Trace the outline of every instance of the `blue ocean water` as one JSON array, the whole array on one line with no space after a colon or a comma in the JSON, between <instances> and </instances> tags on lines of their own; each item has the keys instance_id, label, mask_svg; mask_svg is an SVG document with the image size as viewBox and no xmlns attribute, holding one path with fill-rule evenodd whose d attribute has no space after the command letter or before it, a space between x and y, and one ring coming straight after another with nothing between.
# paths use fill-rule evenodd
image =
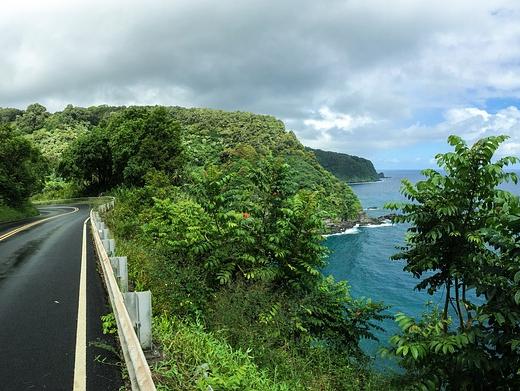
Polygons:
<instances>
[{"instance_id":1,"label":"blue ocean water","mask_svg":"<svg viewBox=\"0 0 520 391\"><path fill-rule=\"evenodd\" d=\"M390 260L391 256L397 252L396 247L403 244L407 226L402 223L393 226L365 227L349 230L347 234L327 237L325 244L330 250L329 263L324 272L333 275L336 280L347 280L351 288L351 294L355 297L368 297L376 301L382 301L391 307L387 313L391 315L401 311L409 315L418 317L426 309L425 304L430 301L442 307L442 291L430 297L425 291L418 292L413 289L419 281L403 270L404 262ZM406 178L413 182L423 179L419 171L397 170L384 172L389 177L379 182L351 185L369 215L379 216L390 213L382 208L386 202L405 200L399 191L402 179ZM392 318L383 322L384 332L374 332L381 342L363 341L363 348L369 354L376 357L378 348L382 345L388 345L388 338L397 332L398 328ZM504 189L520 195L520 185L504 184ZM395 366L377 358L376 362L377 367Z\"/></svg>"}]
</instances>

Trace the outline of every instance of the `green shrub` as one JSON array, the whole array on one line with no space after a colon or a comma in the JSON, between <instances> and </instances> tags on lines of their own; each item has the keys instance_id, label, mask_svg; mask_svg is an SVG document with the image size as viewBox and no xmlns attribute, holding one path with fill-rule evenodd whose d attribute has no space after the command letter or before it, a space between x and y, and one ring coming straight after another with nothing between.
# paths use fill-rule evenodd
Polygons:
<instances>
[{"instance_id":1,"label":"green shrub","mask_svg":"<svg viewBox=\"0 0 520 391\"><path fill-rule=\"evenodd\" d=\"M289 384L272 380L267 372L259 369L253 361L250 352L234 349L211 333L207 333L200 324L187 325L179 321L164 316L154 319L154 337L160 344L163 350L164 360L155 365L154 374L158 390L196 390L207 391L210 385L215 391L247 390L264 391L285 391L303 389L299 384Z\"/></svg>"},{"instance_id":2,"label":"green shrub","mask_svg":"<svg viewBox=\"0 0 520 391\"><path fill-rule=\"evenodd\" d=\"M20 207L13 208L6 205L0 204L0 223L3 222L15 221L29 217L38 215L38 211L35 207L28 203Z\"/></svg>"}]
</instances>

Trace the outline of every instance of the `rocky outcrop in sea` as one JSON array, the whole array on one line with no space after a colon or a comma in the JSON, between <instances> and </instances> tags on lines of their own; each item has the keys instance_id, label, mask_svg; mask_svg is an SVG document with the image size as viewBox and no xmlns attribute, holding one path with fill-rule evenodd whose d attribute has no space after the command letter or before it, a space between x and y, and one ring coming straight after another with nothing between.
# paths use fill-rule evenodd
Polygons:
<instances>
[{"instance_id":1,"label":"rocky outcrop in sea","mask_svg":"<svg viewBox=\"0 0 520 391\"><path fill-rule=\"evenodd\" d=\"M377 217L372 217L368 216L365 212L361 212L357 219L349 220L341 220L337 221L329 219L325 220L326 234L332 234L341 233L349 229L359 226L370 226L387 224L391 222L395 214L389 214Z\"/></svg>"}]
</instances>

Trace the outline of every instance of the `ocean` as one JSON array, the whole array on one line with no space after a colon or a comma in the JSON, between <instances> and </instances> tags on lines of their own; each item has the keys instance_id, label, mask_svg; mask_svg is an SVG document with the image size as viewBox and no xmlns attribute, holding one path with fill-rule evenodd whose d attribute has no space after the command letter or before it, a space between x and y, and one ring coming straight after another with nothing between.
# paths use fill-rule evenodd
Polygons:
<instances>
[{"instance_id":1,"label":"ocean","mask_svg":"<svg viewBox=\"0 0 520 391\"><path fill-rule=\"evenodd\" d=\"M407 226L403 224L363 227L350 229L343 234L330 236L326 239L325 244L331 251L324 273L333 275L336 280L347 280L350 286L352 296L370 298L375 301L381 301L392 307L386 312L390 315L400 312L417 317L426 310L426 303L430 302L443 307L442 291L432 296L424 291L419 292L413 289L419 280L413 278L411 274L403 271L404 261L392 261L390 257L397 252L396 246L403 245ZM350 185L370 216L381 216L391 212L383 208L384 204L390 201L401 201L406 199L399 192L402 178L406 178L415 183L423 178L419 171L413 170L384 171L387 178L379 182ZM388 339L399 330L393 319L382 322L385 332L373 331L380 341L378 342L363 340L362 346L366 353L376 358L376 366L380 368L395 368L395 364L383 360L378 357L377 351L380 346L389 344ZM520 185L506 184L502 187L515 194L520 194Z\"/></svg>"}]
</instances>

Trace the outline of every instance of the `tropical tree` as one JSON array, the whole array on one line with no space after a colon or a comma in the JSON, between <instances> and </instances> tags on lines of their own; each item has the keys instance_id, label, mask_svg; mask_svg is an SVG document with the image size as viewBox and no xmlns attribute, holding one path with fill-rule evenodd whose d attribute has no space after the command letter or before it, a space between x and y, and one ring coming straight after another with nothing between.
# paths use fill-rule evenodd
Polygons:
<instances>
[{"instance_id":1,"label":"tropical tree","mask_svg":"<svg viewBox=\"0 0 520 391\"><path fill-rule=\"evenodd\" d=\"M78 137L63 154L57 170L61 176L74 182L88 194L97 194L110 188L114 183L114 178L112 168L112 154L109 144L109 139L108 134L101 129L94 129L93 131L84 134Z\"/></svg>"},{"instance_id":2,"label":"tropical tree","mask_svg":"<svg viewBox=\"0 0 520 391\"><path fill-rule=\"evenodd\" d=\"M72 143L88 131L83 127L79 126L75 128L70 127L56 128L50 128L53 130L48 130L44 128L37 130L30 134L25 136L29 140L37 147L38 147L49 163L51 168L55 171L62 158L63 154Z\"/></svg>"},{"instance_id":3,"label":"tropical tree","mask_svg":"<svg viewBox=\"0 0 520 391\"><path fill-rule=\"evenodd\" d=\"M33 146L29 141L20 136L15 135L11 129L5 125L1 125L0 128L0 161L0 203L16 208L24 205L29 197L43 188L43 180L46 173L46 163L38 149Z\"/></svg>"},{"instance_id":4,"label":"tropical tree","mask_svg":"<svg viewBox=\"0 0 520 391\"><path fill-rule=\"evenodd\" d=\"M35 131L44 127L46 121L50 116L50 114L44 106L38 103L35 103L28 106L23 114L17 117L15 124L16 128L23 134L29 134Z\"/></svg>"},{"instance_id":5,"label":"tropical tree","mask_svg":"<svg viewBox=\"0 0 520 391\"><path fill-rule=\"evenodd\" d=\"M153 240L153 248L166 252L165 263L156 266L162 271L155 285L162 287L169 297L184 303L181 292L187 292L191 303L211 302L211 296L201 299L199 295L218 294L221 302L232 301L236 294L255 303L253 310L250 305L238 305L231 311L242 322L271 332L271 344L276 345L286 341L293 346L307 347L317 345L358 358L365 357L358 345L361 338L374 338L372 331L385 316L380 313L386 308L380 303L353 299L345 282L335 282L331 277L325 278L320 270L325 266L326 249L323 245L323 222L319 208L318 193L305 190L296 190L283 159L271 157L256 161L253 153L246 153L247 148L242 148L240 156L232 159L222 167L210 166L192 179L191 194L189 198L178 189L170 189L168 199L155 199L154 206L143 214L145 236ZM181 271L188 266L197 272L197 278L205 282L206 288L194 290L192 283L171 283L188 274ZM222 320L221 327L231 327L227 320ZM170 274L167 285L159 281ZM243 338L234 334L233 339Z\"/></svg>"},{"instance_id":6,"label":"tropical tree","mask_svg":"<svg viewBox=\"0 0 520 391\"><path fill-rule=\"evenodd\" d=\"M172 175L172 177L179 173L182 163L181 128L165 107L131 107L115 113L111 116L105 129L109 136L109 143L112 153L113 170L116 182L128 185L143 185L145 175L152 170L161 171Z\"/></svg>"},{"instance_id":7,"label":"tropical tree","mask_svg":"<svg viewBox=\"0 0 520 391\"><path fill-rule=\"evenodd\" d=\"M105 124L94 129L84 134L71 144L63 154L58 170L62 176L75 182L88 193L99 193L117 185L132 186L140 186L144 184L146 175L155 172L161 172L173 179L179 176L182 166L182 148L180 139L181 129L164 107L131 107L112 114Z\"/></svg>"},{"instance_id":8,"label":"tropical tree","mask_svg":"<svg viewBox=\"0 0 520 391\"><path fill-rule=\"evenodd\" d=\"M444 304L440 310L435 309L418 321L400 313L395 317L403 333L390 339L394 347L384 351L402 358L401 364L409 370L410 377L419 387L458 389L517 389L520 385L520 357L518 347L520 343L520 295L518 287L520 272L518 217L518 197L499 189L499 185L506 181L519 181L515 173L503 171L506 166L520 162L516 157L505 157L495 161L492 156L507 137L503 136L483 138L469 148L458 136L450 136L448 141L455 151L435 156L443 173L431 169L422 171L426 178L415 185L407 180L403 180L402 193L412 202L387 205L392 209L402 211L393 221L411 224L404 247L392 258L406 260L405 269L421 280L415 287L419 290L425 289L431 294L440 291L444 292Z\"/></svg>"},{"instance_id":9,"label":"tropical tree","mask_svg":"<svg viewBox=\"0 0 520 391\"><path fill-rule=\"evenodd\" d=\"M0 108L0 124L7 124L11 123L15 121L17 117L23 114L23 111L18 109L12 108Z\"/></svg>"}]
</instances>

